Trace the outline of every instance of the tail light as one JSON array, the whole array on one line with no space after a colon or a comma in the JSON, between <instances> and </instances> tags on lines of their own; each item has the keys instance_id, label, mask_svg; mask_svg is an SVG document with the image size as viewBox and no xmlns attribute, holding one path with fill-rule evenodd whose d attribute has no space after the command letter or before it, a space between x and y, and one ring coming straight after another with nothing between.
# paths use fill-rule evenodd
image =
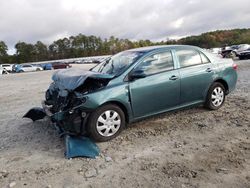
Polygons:
<instances>
[{"instance_id":1,"label":"tail light","mask_svg":"<svg viewBox=\"0 0 250 188\"><path fill-rule=\"evenodd\" d=\"M234 63L233 65L233 69L236 70L238 69L238 65Z\"/></svg>"}]
</instances>

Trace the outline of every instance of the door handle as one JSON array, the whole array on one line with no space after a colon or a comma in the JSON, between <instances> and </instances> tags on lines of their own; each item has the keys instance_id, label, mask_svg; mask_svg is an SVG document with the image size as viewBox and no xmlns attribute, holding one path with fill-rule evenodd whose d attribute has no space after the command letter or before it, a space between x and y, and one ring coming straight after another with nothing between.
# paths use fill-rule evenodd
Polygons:
<instances>
[{"instance_id":1,"label":"door handle","mask_svg":"<svg viewBox=\"0 0 250 188\"><path fill-rule=\"evenodd\" d=\"M171 80L177 80L179 78L177 76L173 75L168 79Z\"/></svg>"},{"instance_id":2,"label":"door handle","mask_svg":"<svg viewBox=\"0 0 250 188\"><path fill-rule=\"evenodd\" d=\"M212 72L214 70L210 68L208 68L207 67L206 72Z\"/></svg>"}]
</instances>

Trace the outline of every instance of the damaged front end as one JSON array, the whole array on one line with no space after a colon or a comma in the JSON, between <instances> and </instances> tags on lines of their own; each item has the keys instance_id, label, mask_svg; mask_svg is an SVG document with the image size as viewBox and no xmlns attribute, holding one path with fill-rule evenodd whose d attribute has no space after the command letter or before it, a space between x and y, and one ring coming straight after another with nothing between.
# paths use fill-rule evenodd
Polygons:
<instances>
[{"instance_id":1,"label":"damaged front end","mask_svg":"<svg viewBox=\"0 0 250 188\"><path fill-rule=\"evenodd\" d=\"M87 94L104 88L113 77L112 75L80 70L70 69L55 72L52 78L53 82L50 84L49 88L46 92L44 101L42 101L42 108L33 108L23 116L31 119L34 121L44 118L46 115L50 117L51 121L57 126L61 133L72 135L84 135L86 132L86 128L85 128L87 121L89 115L92 110L84 107L84 104L88 98Z\"/></svg>"},{"instance_id":2,"label":"damaged front end","mask_svg":"<svg viewBox=\"0 0 250 188\"><path fill-rule=\"evenodd\" d=\"M42 102L43 110L45 111L46 115L50 117L51 121L55 124L60 131L61 134L78 135L84 135L86 131L85 127L87 120L88 117L91 110L88 109L83 107L83 105L86 101L87 97L83 97L83 95L74 91L70 92L69 92L65 90L58 90L58 88L53 89L53 91L51 88L47 90L46 95L46 100Z\"/></svg>"},{"instance_id":3,"label":"damaged front end","mask_svg":"<svg viewBox=\"0 0 250 188\"><path fill-rule=\"evenodd\" d=\"M46 116L50 118L50 119L58 130L61 136L63 135L70 136L82 136L86 134L86 127L89 116L93 109L91 109L84 107L84 103L88 100L88 93L94 92L101 89L105 87L113 77L112 75L98 73L89 71L85 71L72 69L67 69L65 70L57 71L52 77L53 82L50 85L48 89L45 94L45 100L42 101L42 108L37 107L29 110L23 117L32 119L32 121L42 119Z\"/></svg>"}]
</instances>

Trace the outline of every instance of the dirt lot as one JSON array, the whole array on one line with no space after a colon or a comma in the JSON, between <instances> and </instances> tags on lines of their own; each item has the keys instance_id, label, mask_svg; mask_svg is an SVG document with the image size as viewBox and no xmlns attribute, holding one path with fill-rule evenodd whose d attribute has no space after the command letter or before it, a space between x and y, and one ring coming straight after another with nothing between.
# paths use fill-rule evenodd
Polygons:
<instances>
[{"instance_id":1,"label":"dirt lot","mask_svg":"<svg viewBox=\"0 0 250 188\"><path fill-rule=\"evenodd\" d=\"M70 160L64 159L64 144L48 121L44 120L33 123L27 119L22 119L22 115L31 107L40 106L40 102L50 82L50 78L53 71L49 71L0 76L0 187L62 187L66 188L81 187L197 187L232 187L243 188L250 187L250 61L240 61L239 66L239 78L237 89L227 97L225 104L219 111L209 111L201 107L183 110L176 112L171 112L133 124L114 140L104 143L98 143L102 154L96 159L79 158Z\"/></svg>"}]
</instances>

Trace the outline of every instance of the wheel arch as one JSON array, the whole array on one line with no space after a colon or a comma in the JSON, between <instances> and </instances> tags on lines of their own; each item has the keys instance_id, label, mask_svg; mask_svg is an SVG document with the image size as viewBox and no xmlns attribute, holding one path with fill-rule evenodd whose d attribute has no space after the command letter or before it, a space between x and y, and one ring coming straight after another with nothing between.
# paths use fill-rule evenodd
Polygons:
<instances>
[{"instance_id":1,"label":"wheel arch","mask_svg":"<svg viewBox=\"0 0 250 188\"><path fill-rule=\"evenodd\" d=\"M118 106L120 108L122 108L120 109L124 112L125 118L126 123L129 123L129 113L127 108L122 102L111 100L113 101L110 101L106 102L101 105L102 106L109 104L113 104Z\"/></svg>"},{"instance_id":2,"label":"wheel arch","mask_svg":"<svg viewBox=\"0 0 250 188\"><path fill-rule=\"evenodd\" d=\"M221 83L224 87L226 91L226 94L230 93L229 92L229 88L228 84L224 79L220 78L218 79L216 79L212 84L216 82Z\"/></svg>"}]
</instances>

